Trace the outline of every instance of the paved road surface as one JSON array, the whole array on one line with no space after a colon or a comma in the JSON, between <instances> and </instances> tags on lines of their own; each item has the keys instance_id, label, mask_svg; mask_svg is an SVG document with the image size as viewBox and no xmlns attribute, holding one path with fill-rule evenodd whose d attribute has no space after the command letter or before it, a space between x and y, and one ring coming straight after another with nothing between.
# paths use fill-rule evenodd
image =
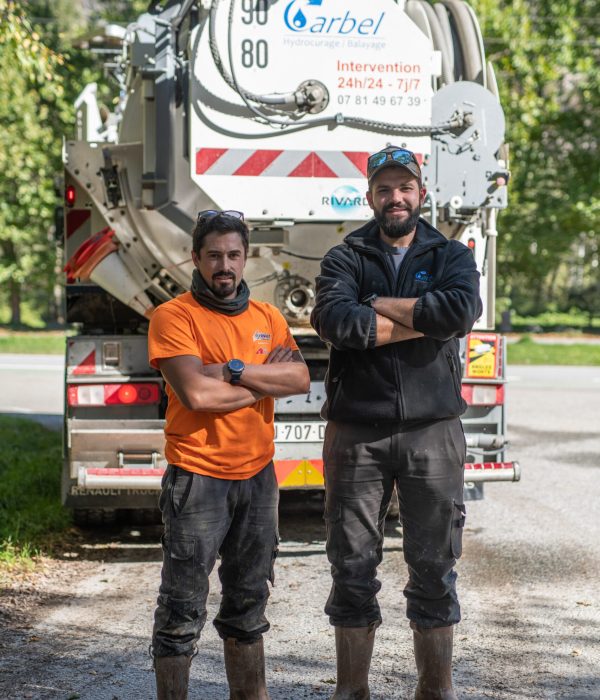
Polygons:
<instances>
[{"instance_id":1,"label":"paved road surface","mask_svg":"<svg viewBox=\"0 0 600 700\"><path fill-rule=\"evenodd\" d=\"M55 355L32 355L0 354L0 414L28 415L49 427L55 428L59 427L63 411L64 393L64 357Z\"/></svg>"}]
</instances>

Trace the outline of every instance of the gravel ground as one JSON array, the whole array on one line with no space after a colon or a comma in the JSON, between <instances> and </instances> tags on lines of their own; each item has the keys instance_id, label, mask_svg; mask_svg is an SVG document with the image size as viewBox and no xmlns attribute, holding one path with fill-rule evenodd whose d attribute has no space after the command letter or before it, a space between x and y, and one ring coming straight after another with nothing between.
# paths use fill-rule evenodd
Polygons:
<instances>
[{"instance_id":1,"label":"gravel ground","mask_svg":"<svg viewBox=\"0 0 600 700\"><path fill-rule=\"evenodd\" d=\"M463 557L458 566L464 621L457 627L454 669L455 684L461 698L598 700L600 696L600 595L600 479L600 368L512 368L510 420L511 458L521 461L524 476L519 484L487 484L485 500L469 503ZM153 698L153 678L147 650L160 567L159 527L134 530L130 527L75 537L61 561L48 562L43 575L12 583L0 598L0 698L115 700ZM335 672L333 633L322 612L329 585L320 499L314 496L308 505L286 493L281 511L282 547L268 613L273 628L266 638L268 680L273 700L331 697ZM415 679L410 631L405 618L402 591L406 576L400 532L393 522L388 525L383 565L380 569L384 625L378 630L371 679L373 700L407 700L412 697ZM227 699L221 643L211 625L207 625L192 671L190 700ZM214 575L208 619L218 604L218 584Z\"/></svg>"}]
</instances>

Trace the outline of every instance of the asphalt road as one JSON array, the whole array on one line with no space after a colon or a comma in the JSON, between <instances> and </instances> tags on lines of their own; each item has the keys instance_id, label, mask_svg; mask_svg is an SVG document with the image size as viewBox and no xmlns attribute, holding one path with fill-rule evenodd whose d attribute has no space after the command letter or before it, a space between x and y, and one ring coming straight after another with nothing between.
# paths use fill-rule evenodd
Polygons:
<instances>
[{"instance_id":1,"label":"asphalt road","mask_svg":"<svg viewBox=\"0 0 600 700\"><path fill-rule=\"evenodd\" d=\"M0 414L29 416L51 428L58 428L62 418L64 398L64 357L55 355L34 355L0 354Z\"/></svg>"},{"instance_id":2,"label":"asphalt road","mask_svg":"<svg viewBox=\"0 0 600 700\"><path fill-rule=\"evenodd\" d=\"M487 484L484 501L469 503L463 555L458 567L463 619L456 632L454 675L458 696L464 699L538 699L599 700L600 686L600 368L536 367L510 367L509 412L510 458L522 462L522 482ZM160 567L159 529L125 527L90 534L75 543L59 565L60 575L45 585L36 616L0 641L0 698L120 700L153 698L153 679L147 650ZM281 550L268 614L272 627L266 638L267 672L273 700L331 697L335 672L333 633L321 612L330 586L319 498L308 501L286 494L281 509ZM400 532L390 523L380 572L384 623L378 631L371 676L372 700L407 700L412 697L415 679L410 632L405 618L402 590L406 577ZM193 664L190 700L227 698L220 640L208 623ZM16 402L6 404L11 390L5 390L0 405L15 411L37 407L20 402L29 391L15 392ZM218 581L213 573L209 620L218 606ZM20 382L14 367L1 376L5 386ZM41 384L44 370L29 370L26 381Z\"/></svg>"}]
</instances>

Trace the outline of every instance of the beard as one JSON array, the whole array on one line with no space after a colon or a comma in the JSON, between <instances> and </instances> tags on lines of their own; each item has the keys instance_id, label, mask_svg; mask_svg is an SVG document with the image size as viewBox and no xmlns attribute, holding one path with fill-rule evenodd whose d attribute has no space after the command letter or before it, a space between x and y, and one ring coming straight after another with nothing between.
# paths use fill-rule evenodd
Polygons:
<instances>
[{"instance_id":1,"label":"beard","mask_svg":"<svg viewBox=\"0 0 600 700\"><path fill-rule=\"evenodd\" d=\"M414 209L408 209L409 216L403 220L398 220L397 217L388 217L385 212L394 206L389 206L381 211L374 211L374 217L384 234L391 239L399 239L411 233L416 226L421 212L421 208L419 205Z\"/></svg>"},{"instance_id":2,"label":"beard","mask_svg":"<svg viewBox=\"0 0 600 700\"><path fill-rule=\"evenodd\" d=\"M235 277L232 275L214 275L210 287L211 291L219 298L226 298L236 291L236 286ZM229 284L224 284L226 280Z\"/></svg>"}]
</instances>

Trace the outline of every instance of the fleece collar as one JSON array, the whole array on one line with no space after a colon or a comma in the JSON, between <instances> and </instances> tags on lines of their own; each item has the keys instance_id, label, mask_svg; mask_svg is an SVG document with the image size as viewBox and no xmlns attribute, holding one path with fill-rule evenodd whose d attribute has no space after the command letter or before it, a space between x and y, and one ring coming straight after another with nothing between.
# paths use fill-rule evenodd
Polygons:
<instances>
[{"instance_id":1,"label":"fleece collar","mask_svg":"<svg viewBox=\"0 0 600 700\"><path fill-rule=\"evenodd\" d=\"M379 232L379 226L376 221L372 219L360 228L347 235L344 239L345 243L356 250L365 252L375 249L383 252L383 247L380 243ZM415 236L409 249L426 249L447 243L447 239L436 229L421 217L418 222Z\"/></svg>"}]
</instances>

